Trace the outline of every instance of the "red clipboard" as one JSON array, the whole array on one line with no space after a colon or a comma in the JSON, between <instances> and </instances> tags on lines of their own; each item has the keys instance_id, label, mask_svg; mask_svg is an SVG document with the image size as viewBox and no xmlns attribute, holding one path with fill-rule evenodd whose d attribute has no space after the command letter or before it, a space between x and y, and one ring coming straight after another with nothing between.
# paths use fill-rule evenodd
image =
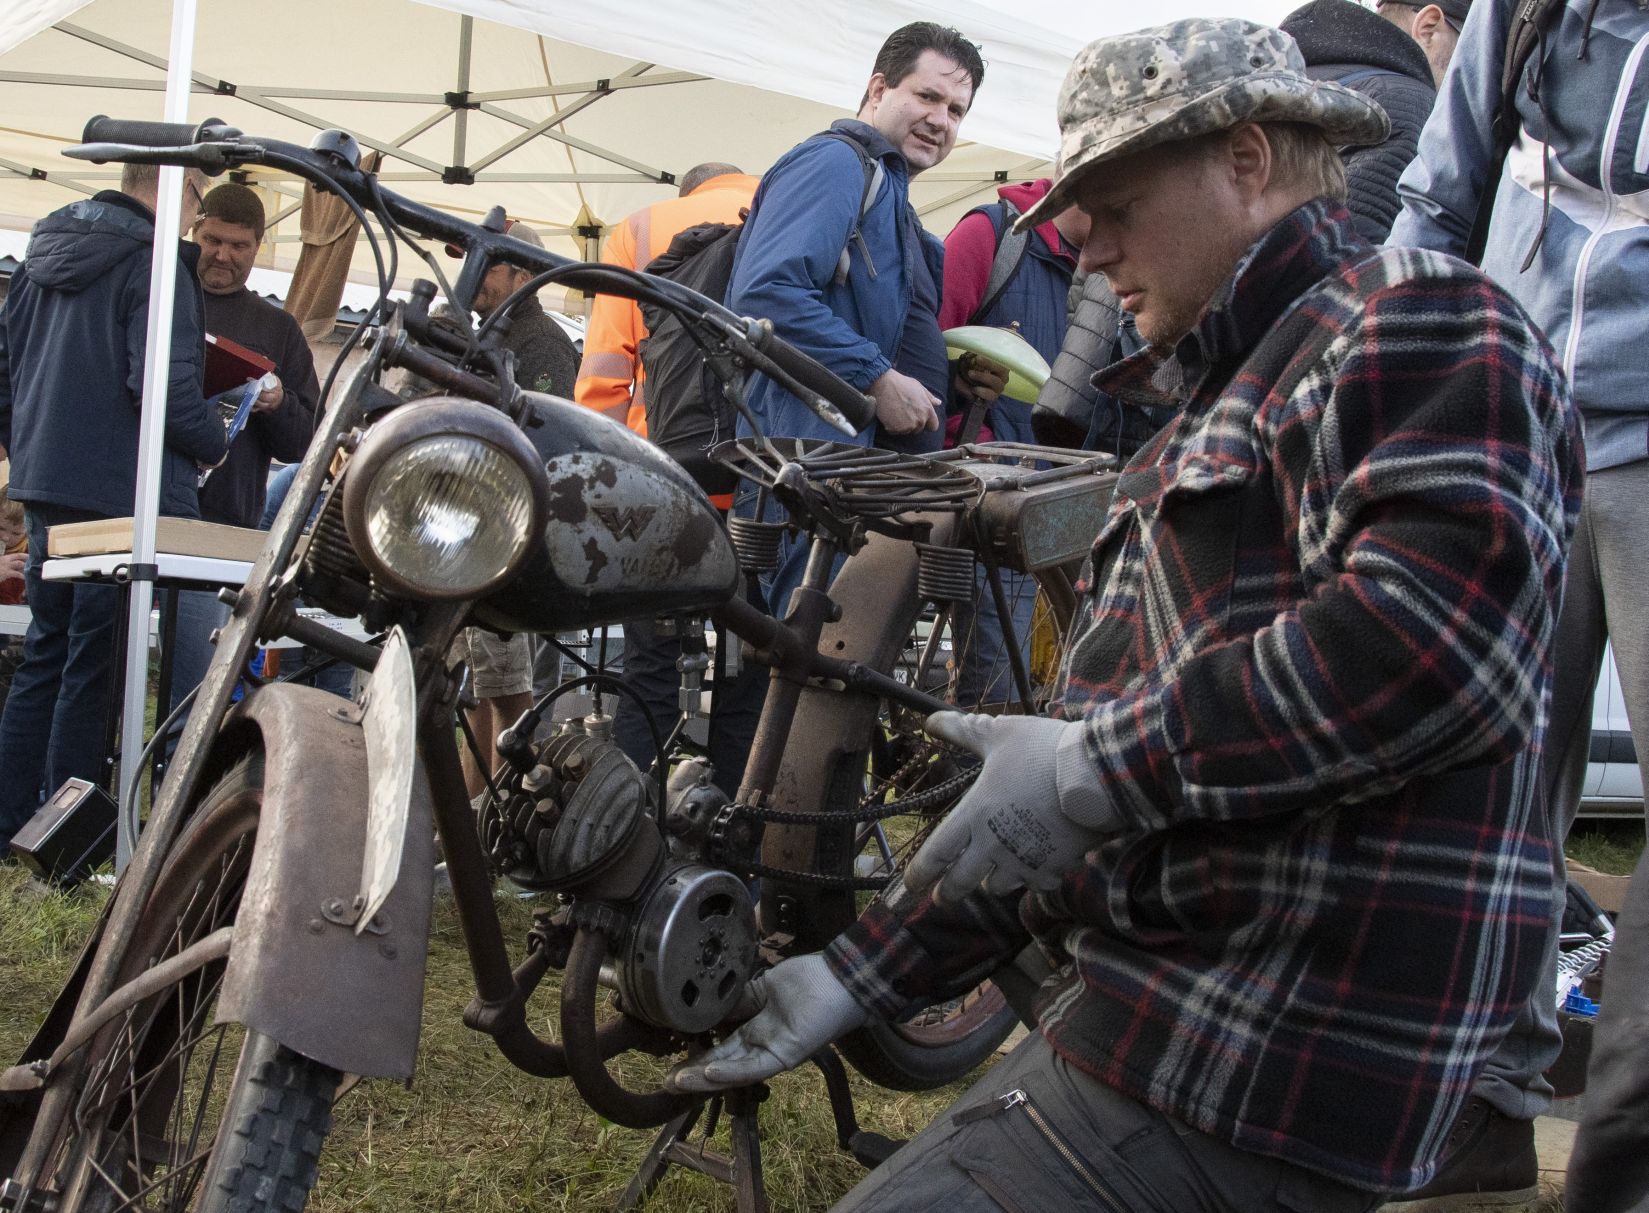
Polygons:
<instances>
[{"instance_id":1,"label":"red clipboard","mask_svg":"<svg viewBox=\"0 0 1649 1213\"><path fill-rule=\"evenodd\" d=\"M235 388L275 370L274 361L228 338L208 333L205 337L204 396L210 398Z\"/></svg>"}]
</instances>

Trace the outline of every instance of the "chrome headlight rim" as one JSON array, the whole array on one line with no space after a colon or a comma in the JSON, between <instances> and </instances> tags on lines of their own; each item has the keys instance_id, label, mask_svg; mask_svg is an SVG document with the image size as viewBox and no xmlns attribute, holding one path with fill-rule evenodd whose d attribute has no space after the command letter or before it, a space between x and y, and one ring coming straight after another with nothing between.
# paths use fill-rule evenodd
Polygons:
<instances>
[{"instance_id":1,"label":"chrome headlight rim","mask_svg":"<svg viewBox=\"0 0 1649 1213\"><path fill-rule=\"evenodd\" d=\"M456 397L437 395L404 406L373 426L364 436L345 469L342 492L343 518L352 547L374 579L396 595L427 601L447 601L482 598L504 586L520 572L541 542L549 511L550 487L544 465L533 445L507 415L484 403ZM447 588L410 581L380 558L370 538L368 519L374 482L401 454L417 446L447 438L479 441L495 448L523 473L527 485L529 514L524 540L500 572L481 585Z\"/></svg>"}]
</instances>

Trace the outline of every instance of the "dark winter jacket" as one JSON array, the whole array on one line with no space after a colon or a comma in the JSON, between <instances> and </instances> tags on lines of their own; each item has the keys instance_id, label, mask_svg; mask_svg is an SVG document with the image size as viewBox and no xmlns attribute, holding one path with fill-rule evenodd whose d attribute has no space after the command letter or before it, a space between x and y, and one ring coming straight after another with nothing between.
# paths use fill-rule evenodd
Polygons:
<instances>
[{"instance_id":1,"label":"dark winter jacket","mask_svg":"<svg viewBox=\"0 0 1649 1213\"><path fill-rule=\"evenodd\" d=\"M549 317L536 296L516 303L510 315L510 325L503 344L515 355L515 377L519 387L568 399L572 399L579 363L579 352L561 325Z\"/></svg>"},{"instance_id":2,"label":"dark winter jacket","mask_svg":"<svg viewBox=\"0 0 1649 1213\"><path fill-rule=\"evenodd\" d=\"M232 445L224 464L213 470L200 492L200 515L208 521L243 527L257 527L264 512L266 487L271 461L296 462L304 457L315 430L319 392L312 354L297 322L288 313L244 288L227 295L205 294L207 332L226 337L271 359L284 390L282 402L272 411L252 415Z\"/></svg>"},{"instance_id":3,"label":"dark winter jacket","mask_svg":"<svg viewBox=\"0 0 1649 1213\"><path fill-rule=\"evenodd\" d=\"M133 514L155 216L148 208L118 191L106 191L53 212L35 225L24 265L15 274L0 326L0 440L12 457L10 496L23 501L71 507L119 517ZM201 294L195 270L199 247L185 242L179 248L160 497L161 513L198 518L197 463L215 463L225 452L225 430L217 411L202 398L203 338Z\"/></svg>"},{"instance_id":4,"label":"dark winter jacket","mask_svg":"<svg viewBox=\"0 0 1649 1213\"><path fill-rule=\"evenodd\" d=\"M1376 244L1384 241L1400 208L1395 183L1416 153L1420 131L1431 111L1436 95L1429 63L1414 39L1380 16L1350 0L1314 0L1290 14L1280 26L1298 42L1310 78L1335 82L1367 95L1388 112L1392 130L1386 141L1373 146L1341 149L1349 184L1348 203L1358 234Z\"/></svg>"},{"instance_id":5,"label":"dark winter jacket","mask_svg":"<svg viewBox=\"0 0 1649 1213\"><path fill-rule=\"evenodd\" d=\"M771 319L779 335L862 391L896 363L916 284L919 258L925 258L934 284L942 282L943 247L923 230L908 200L909 172L904 156L874 128L856 120L839 120L831 127L859 140L885 167L885 177L867 212L860 216L866 177L859 156L839 138L816 136L791 149L764 175L740 240L727 295L727 306L740 314ZM759 375L752 380L748 399L770 435L840 439L844 436L771 381ZM849 272L844 283L834 281L843 248L850 248ZM866 446L877 439L874 423L856 438Z\"/></svg>"}]
</instances>

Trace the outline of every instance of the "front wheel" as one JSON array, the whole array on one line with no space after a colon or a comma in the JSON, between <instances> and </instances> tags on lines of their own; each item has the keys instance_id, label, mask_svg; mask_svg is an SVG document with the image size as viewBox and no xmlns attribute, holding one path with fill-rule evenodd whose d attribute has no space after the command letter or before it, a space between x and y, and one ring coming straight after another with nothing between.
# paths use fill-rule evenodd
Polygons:
<instances>
[{"instance_id":1,"label":"front wheel","mask_svg":"<svg viewBox=\"0 0 1649 1213\"><path fill-rule=\"evenodd\" d=\"M216 783L181 833L146 905L113 998L146 973L185 954L212 957L169 981L113 1020L88 1046L65 1129L52 1152L47 1174L62 1213L114 1213L119 1210L220 1213L302 1209L314 1184L320 1147L328 1131L339 1073L237 1024L217 1022L214 1012L225 969L224 929L233 926L249 870L263 790L262 754L244 757Z\"/></svg>"}]
</instances>

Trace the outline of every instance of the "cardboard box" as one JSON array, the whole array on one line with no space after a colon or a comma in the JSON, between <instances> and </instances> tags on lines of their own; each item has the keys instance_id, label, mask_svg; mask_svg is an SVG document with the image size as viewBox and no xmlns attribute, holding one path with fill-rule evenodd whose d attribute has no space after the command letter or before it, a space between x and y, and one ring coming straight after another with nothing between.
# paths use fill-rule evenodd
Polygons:
<instances>
[{"instance_id":1,"label":"cardboard box","mask_svg":"<svg viewBox=\"0 0 1649 1213\"><path fill-rule=\"evenodd\" d=\"M1585 889L1602 910L1612 915L1620 914L1631 877L1602 874L1572 859L1567 861L1568 878L1572 882Z\"/></svg>"},{"instance_id":2,"label":"cardboard box","mask_svg":"<svg viewBox=\"0 0 1649 1213\"><path fill-rule=\"evenodd\" d=\"M157 519L156 542L157 552L250 562L257 560L268 538L268 532L188 519L161 517ZM56 558L131 551L133 542L133 521L130 517L94 520L51 527L48 533L48 555Z\"/></svg>"}]
</instances>

